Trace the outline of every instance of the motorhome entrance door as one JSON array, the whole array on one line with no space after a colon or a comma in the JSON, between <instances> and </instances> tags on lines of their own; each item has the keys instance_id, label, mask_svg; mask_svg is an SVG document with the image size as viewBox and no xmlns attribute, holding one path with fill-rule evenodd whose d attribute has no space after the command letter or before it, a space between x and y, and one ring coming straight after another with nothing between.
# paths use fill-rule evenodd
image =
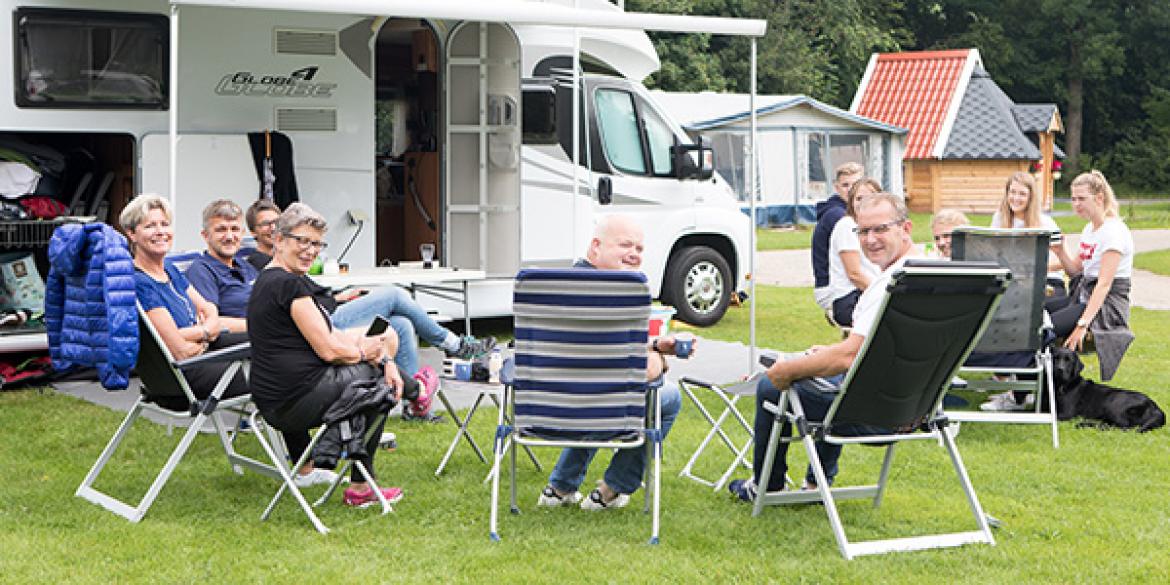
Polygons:
<instances>
[{"instance_id":1,"label":"motorhome entrance door","mask_svg":"<svg viewBox=\"0 0 1170 585\"><path fill-rule=\"evenodd\" d=\"M520 49L514 33L504 24L465 22L453 28L447 43L445 108L446 116L445 180L446 208L446 263L456 267L485 270L489 276L512 276L519 270L521 233L520 210Z\"/></svg>"}]
</instances>

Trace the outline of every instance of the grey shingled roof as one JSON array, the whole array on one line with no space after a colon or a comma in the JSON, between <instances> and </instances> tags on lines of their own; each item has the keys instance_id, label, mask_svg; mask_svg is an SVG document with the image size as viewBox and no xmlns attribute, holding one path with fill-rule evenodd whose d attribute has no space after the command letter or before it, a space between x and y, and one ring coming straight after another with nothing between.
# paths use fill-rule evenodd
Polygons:
<instances>
[{"instance_id":1,"label":"grey shingled roof","mask_svg":"<svg viewBox=\"0 0 1170 585\"><path fill-rule=\"evenodd\" d=\"M1013 102L999 87L985 70L977 66L973 71L943 154L943 159L1018 159L1037 160L1041 158L1041 153L1022 131L1013 112Z\"/></svg>"},{"instance_id":2,"label":"grey shingled roof","mask_svg":"<svg viewBox=\"0 0 1170 585\"><path fill-rule=\"evenodd\" d=\"M1013 114L1020 129L1024 132L1043 132L1047 131L1049 125L1056 112L1056 104L1015 104L1011 108Z\"/></svg>"}]
</instances>

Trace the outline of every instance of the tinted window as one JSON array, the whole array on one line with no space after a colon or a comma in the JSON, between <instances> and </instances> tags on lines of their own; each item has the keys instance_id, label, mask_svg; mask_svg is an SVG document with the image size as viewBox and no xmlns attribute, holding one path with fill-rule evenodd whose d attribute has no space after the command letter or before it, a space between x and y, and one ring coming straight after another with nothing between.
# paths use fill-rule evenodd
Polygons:
<instances>
[{"instance_id":1,"label":"tinted window","mask_svg":"<svg viewBox=\"0 0 1170 585\"><path fill-rule=\"evenodd\" d=\"M165 109L167 104L168 20L162 15L43 9L21 9L16 12L16 92L18 105L25 107L120 107L148 109Z\"/></svg>"}]
</instances>

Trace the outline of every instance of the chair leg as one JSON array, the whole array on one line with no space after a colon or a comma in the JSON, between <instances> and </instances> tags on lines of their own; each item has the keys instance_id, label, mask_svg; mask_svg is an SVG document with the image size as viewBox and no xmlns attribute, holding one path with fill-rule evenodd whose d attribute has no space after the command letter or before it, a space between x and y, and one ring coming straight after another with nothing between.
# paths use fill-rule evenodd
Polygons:
<instances>
[{"instance_id":1,"label":"chair leg","mask_svg":"<svg viewBox=\"0 0 1170 585\"><path fill-rule=\"evenodd\" d=\"M889 474L894 456L894 452L896 444L892 443L887 447L879 477L877 485L877 491L874 497L873 502L874 507L877 508L881 505L888 482Z\"/></svg>"},{"instance_id":2,"label":"chair leg","mask_svg":"<svg viewBox=\"0 0 1170 585\"><path fill-rule=\"evenodd\" d=\"M762 468L758 476L762 485L757 485L757 495L753 503L752 516L758 516L762 511L764 498L762 496L766 494L770 476L774 467L776 455L782 432L782 426L786 416L787 407L791 390L784 390L780 394L776 407L772 429Z\"/></svg>"},{"instance_id":3,"label":"chair leg","mask_svg":"<svg viewBox=\"0 0 1170 585\"><path fill-rule=\"evenodd\" d=\"M1044 377L1043 379L1046 383L1046 391L1048 395L1049 413L1051 417L1051 425L1053 442L1054 448L1059 448L1059 437L1057 413L1057 407L1055 393L1055 387L1053 375L1053 365L1051 353L1046 350L1041 354L1041 361L1044 371ZM1039 396L1036 402L1040 403Z\"/></svg>"},{"instance_id":4,"label":"chair leg","mask_svg":"<svg viewBox=\"0 0 1170 585\"><path fill-rule=\"evenodd\" d=\"M261 515L261 521L267 520L284 493L286 489L290 491L317 531L322 534L326 534L330 531L320 520L293 480L292 474L307 461L309 454L323 431L319 431L299 459L293 463L290 469L283 453L278 453L268 441L264 439L261 429L262 420L258 411L252 414L250 419L253 432L279 472L282 480L277 492Z\"/></svg>"},{"instance_id":5,"label":"chair leg","mask_svg":"<svg viewBox=\"0 0 1170 585\"><path fill-rule=\"evenodd\" d=\"M942 439L947 450L961 485L967 498L969 505L978 525L980 531L986 539L987 543L994 545L995 541L990 529L987 517L982 508L954 441L947 433L942 432Z\"/></svg>"},{"instance_id":6,"label":"chair leg","mask_svg":"<svg viewBox=\"0 0 1170 585\"><path fill-rule=\"evenodd\" d=\"M101 506L135 523L139 522L145 515L198 434L207 415L201 413L196 416L139 503L135 506L131 506L92 487L99 476L145 406L144 400L140 398L125 419L77 490L76 495Z\"/></svg>"},{"instance_id":7,"label":"chair leg","mask_svg":"<svg viewBox=\"0 0 1170 585\"><path fill-rule=\"evenodd\" d=\"M498 408L497 421L497 429L493 447L493 462L492 469L489 474L491 478L491 500L489 536L494 541L499 541L498 524L500 470L504 455L505 444L504 440L511 431L505 425L505 412L507 404L507 395L505 394L504 404ZM511 479L514 484L514 475Z\"/></svg>"},{"instance_id":8,"label":"chair leg","mask_svg":"<svg viewBox=\"0 0 1170 585\"><path fill-rule=\"evenodd\" d=\"M815 442L811 436L806 435L802 438L817 484L817 489L842 556L848 560L852 558L848 548L849 543L830 487L817 451Z\"/></svg>"},{"instance_id":9,"label":"chair leg","mask_svg":"<svg viewBox=\"0 0 1170 585\"><path fill-rule=\"evenodd\" d=\"M657 389L653 389L653 401L655 409L654 420L655 436L652 442L652 469L652 481L647 487L653 491L651 495L653 508L652 527L652 533L649 544L658 544L660 533L660 504L661 498L660 487L662 449L661 420L662 416L661 409L661 398Z\"/></svg>"}]
</instances>

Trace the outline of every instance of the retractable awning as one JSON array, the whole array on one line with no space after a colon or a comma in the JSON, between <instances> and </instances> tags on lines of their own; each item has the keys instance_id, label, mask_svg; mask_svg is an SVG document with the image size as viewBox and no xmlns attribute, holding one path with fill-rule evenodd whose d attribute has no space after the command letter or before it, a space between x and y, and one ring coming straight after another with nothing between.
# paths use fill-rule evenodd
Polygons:
<instances>
[{"instance_id":1,"label":"retractable awning","mask_svg":"<svg viewBox=\"0 0 1170 585\"><path fill-rule=\"evenodd\" d=\"M171 5L190 6L227 7L325 13L509 23L516 25L540 25L578 27L592 27L759 37L765 35L766 20L579 9L555 4L517 0L247 0L171 0Z\"/></svg>"}]
</instances>

